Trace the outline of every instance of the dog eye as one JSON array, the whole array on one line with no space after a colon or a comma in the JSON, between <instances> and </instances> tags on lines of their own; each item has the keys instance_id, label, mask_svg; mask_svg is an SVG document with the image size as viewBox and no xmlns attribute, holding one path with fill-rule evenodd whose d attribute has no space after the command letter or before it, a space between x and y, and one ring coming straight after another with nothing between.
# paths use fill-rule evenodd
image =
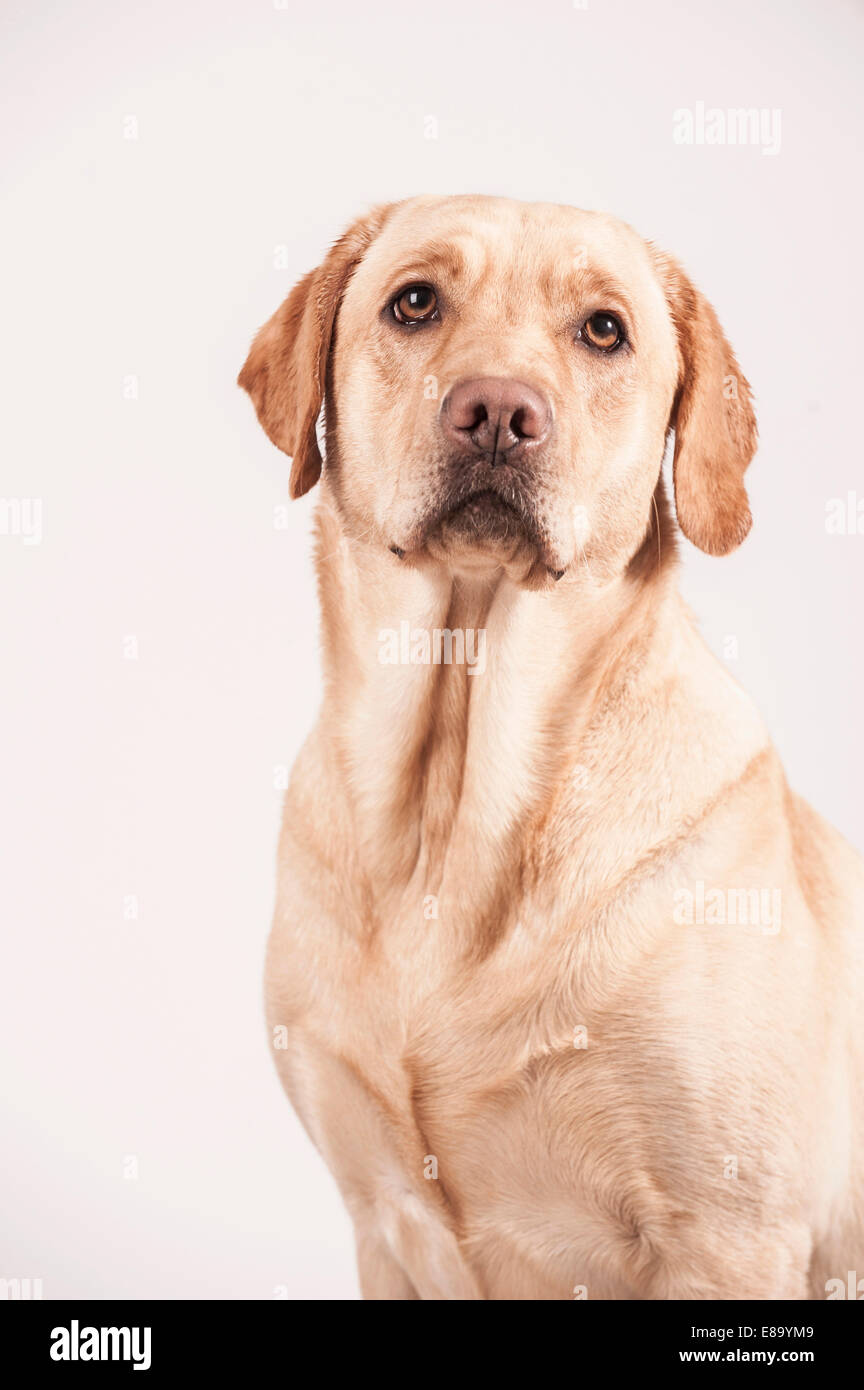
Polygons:
<instances>
[{"instance_id":1,"label":"dog eye","mask_svg":"<svg viewBox=\"0 0 864 1390\"><path fill-rule=\"evenodd\" d=\"M578 336L586 340L593 346L601 351L608 352L618 347L624 340L624 332L619 320L613 315L604 311L600 311L589 317L583 326Z\"/></svg>"},{"instance_id":2,"label":"dog eye","mask_svg":"<svg viewBox=\"0 0 864 1390\"><path fill-rule=\"evenodd\" d=\"M394 317L400 322L408 324L427 322L437 316L437 294L431 286L419 284L409 286L402 290L391 306Z\"/></svg>"}]
</instances>

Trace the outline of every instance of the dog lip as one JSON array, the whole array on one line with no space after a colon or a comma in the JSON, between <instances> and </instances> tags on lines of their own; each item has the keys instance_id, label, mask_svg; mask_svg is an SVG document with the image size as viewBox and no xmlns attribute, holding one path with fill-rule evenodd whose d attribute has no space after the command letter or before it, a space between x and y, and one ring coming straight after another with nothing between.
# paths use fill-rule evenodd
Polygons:
<instances>
[{"instance_id":1,"label":"dog lip","mask_svg":"<svg viewBox=\"0 0 864 1390\"><path fill-rule=\"evenodd\" d=\"M443 514L441 520L445 521L455 516L472 504L484 501L491 501L502 506L519 520L523 521L521 514L500 492L490 487L481 487L455 502L449 510Z\"/></svg>"},{"instance_id":2,"label":"dog lip","mask_svg":"<svg viewBox=\"0 0 864 1390\"><path fill-rule=\"evenodd\" d=\"M436 529L443 535L461 535L464 540L474 538L479 544L515 538L517 534L530 541L534 539L534 528L517 499L511 500L493 487L481 486L454 500L451 506L440 513Z\"/></svg>"},{"instance_id":3,"label":"dog lip","mask_svg":"<svg viewBox=\"0 0 864 1390\"><path fill-rule=\"evenodd\" d=\"M507 532L513 541L519 536L536 550L538 558L544 566L552 565L558 557L549 553L547 539L536 515L531 493L533 480L518 476L503 468L493 474L488 468L472 467L476 460L450 460L450 476L439 492L436 505L430 508L417 524L407 549L413 553L442 541L447 544L458 536L463 544L470 544L472 536L481 544L493 541L497 530L502 543ZM476 515L471 515L471 507L476 508Z\"/></svg>"}]
</instances>

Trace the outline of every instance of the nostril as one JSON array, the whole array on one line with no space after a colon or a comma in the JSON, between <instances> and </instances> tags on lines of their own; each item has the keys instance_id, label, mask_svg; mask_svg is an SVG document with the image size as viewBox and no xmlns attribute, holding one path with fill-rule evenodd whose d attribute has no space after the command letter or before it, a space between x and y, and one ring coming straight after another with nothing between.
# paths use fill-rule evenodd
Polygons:
<instances>
[{"instance_id":1,"label":"nostril","mask_svg":"<svg viewBox=\"0 0 864 1390\"><path fill-rule=\"evenodd\" d=\"M466 428L470 431L475 430L487 422L489 418L488 411L483 401L476 403L473 409L473 418L470 423Z\"/></svg>"},{"instance_id":2,"label":"nostril","mask_svg":"<svg viewBox=\"0 0 864 1390\"><path fill-rule=\"evenodd\" d=\"M524 408L518 408L512 415L510 423L510 428L512 432L518 439L522 439L532 437L535 432L531 427L531 412Z\"/></svg>"}]
</instances>

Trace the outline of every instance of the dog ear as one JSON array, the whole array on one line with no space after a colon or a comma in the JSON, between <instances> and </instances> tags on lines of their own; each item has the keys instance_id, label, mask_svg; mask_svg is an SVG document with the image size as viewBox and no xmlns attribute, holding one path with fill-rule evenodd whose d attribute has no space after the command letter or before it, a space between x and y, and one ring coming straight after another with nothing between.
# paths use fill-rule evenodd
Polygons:
<instances>
[{"instance_id":1,"label":"dog ear","mask_svg":"<svg viewBox=\"0 0 864 1390\"><path fill-rule=\"evenodd\" d=\"M306 275L256 336L237 382L251 397L261 425L274 444L292 457L290 492L293 499L301 496L315 484L323 467L315 429L324 399L327 363L339 304L351 275L384 224L393 204L375 208L368 216L357 220L332 248L320 266Z\"/></svg>"},{"instance_id":2,"label":"dog ear","mask_svg":"<svg viewBox=\"0 0 864 1390\"><path fill-rule=\"evenodd\" d=\"M678 386L670 423L675 431L673 475L676 509L680 528L692 543L711 555L725 555L742 543L753 522L742 478L756 450L757 428L749 388L711 305L670 257L654 253L678 338L679 354Z\"/></svg>"}]
</instances>

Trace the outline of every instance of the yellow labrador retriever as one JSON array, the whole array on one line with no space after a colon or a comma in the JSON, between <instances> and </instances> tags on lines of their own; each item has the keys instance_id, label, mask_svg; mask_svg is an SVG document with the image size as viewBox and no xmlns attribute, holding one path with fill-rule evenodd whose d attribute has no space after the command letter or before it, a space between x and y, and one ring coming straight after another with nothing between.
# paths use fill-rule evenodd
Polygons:
<instances>
[{"instance_id":1,"label":"yellow labrador retriever","mask_svg":"<svg viewBox=\"0 0 864 1390\"><path fill-rule=\"evenodd\" d=\"M421 198L377 209L350 228L257 335L240 378L270 439L292 457L293 496L320 482L316 526L326 685L320 720L300 753L286 800L266 989L276 1059L286 1090L337 1180L355 1224L362 1293L376 1299L809 1299L864 1267L862 865L841 837L791 791L757 710L705 647L676 590L676 535L659 470L672 428L677 526L702 550L721 556L744 540L751 522L743 479L757 440L749 389L709 304L676 264L609 216L485 197ZM326 466L315 427L326 404Z\"/></svg>"}]
</instances>

